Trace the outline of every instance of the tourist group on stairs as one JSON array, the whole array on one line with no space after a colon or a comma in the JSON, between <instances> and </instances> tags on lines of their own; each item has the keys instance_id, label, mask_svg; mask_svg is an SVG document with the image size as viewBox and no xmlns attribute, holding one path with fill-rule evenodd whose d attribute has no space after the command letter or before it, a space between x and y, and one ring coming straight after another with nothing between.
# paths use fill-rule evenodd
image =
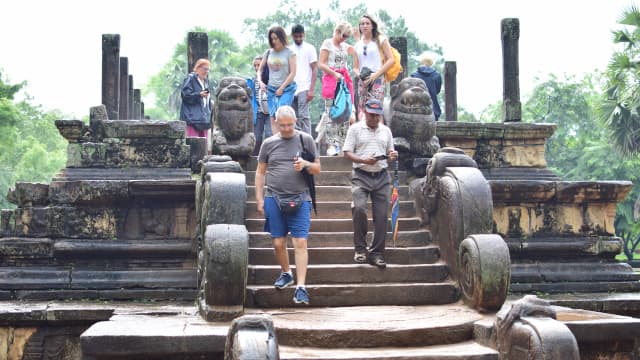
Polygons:
<instances>
[{"instance_id":1,"label":"tourist group on stairs","mask_svg":"<svg viewBox=\"0 0 640 360\"><path fill-rule=\"evenodd\" d=\"M310 297L306 287L308 260L307 244L311 223L313 183L308 180L322 171L316 139L310 135L309 105L312 101L318 67L322 72L322 94L326 110L323 116L325 141L329 140L328 155L342 155L352 162L351 185L353 204L352 210L354 230L354 262L368 263L382 269L386 267L384 255L391 191L391 179L387 170L389 162L398 160L390 129L384 124L382 103L385 89L385 72L394 62L388 39L381 34L376 21L369 15L363 15L355 33L350 23L342 22L336 26L332 37L325 40L321 46L319 59L314 46L304 41L304 26L295 24L290 32L295 44L289 46L283 27L275 26L268 30L269 49L254 59L255 75L248 79L253 98L255 131L258 142L254 151L258 158L255 180L256 208L265 219L264 231L270 232L280 273L273 286L280 290L296 283L293 299L295 303L310 304ZM342 83L348 94L349 116L337 122L329 116L336 105L336 90ZM371 196L374 228L373 242L367 248L366 237L368 230L367 200ZM347 59L352 58L354 75L360 79L358 88L359 104L354 106L353 82L348 70ZM287 245L287 235L291 236L294 249L296 274L291 271ZM353 35L358 36L355 47L344 42Z\"/></svg>"}]
</instances>

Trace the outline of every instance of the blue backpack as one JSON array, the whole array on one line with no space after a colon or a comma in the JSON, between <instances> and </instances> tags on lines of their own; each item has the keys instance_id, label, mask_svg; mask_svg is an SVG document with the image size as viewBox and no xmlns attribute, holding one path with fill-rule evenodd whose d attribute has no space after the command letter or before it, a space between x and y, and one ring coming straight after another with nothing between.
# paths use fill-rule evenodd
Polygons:
<instances>
[{"instance_id":1,"label":"blue backpack","mask_svg":"<svg viewBox=\"0 0 640 360\"><path fill-rule=\"evenodd\" d=\"M332 106L329 111L329 116L333 123L343 123L349 120L352 110L352 102L350 93L348 88L343 80L342 80L337 84Z\"/></svg>"}]
</instances>

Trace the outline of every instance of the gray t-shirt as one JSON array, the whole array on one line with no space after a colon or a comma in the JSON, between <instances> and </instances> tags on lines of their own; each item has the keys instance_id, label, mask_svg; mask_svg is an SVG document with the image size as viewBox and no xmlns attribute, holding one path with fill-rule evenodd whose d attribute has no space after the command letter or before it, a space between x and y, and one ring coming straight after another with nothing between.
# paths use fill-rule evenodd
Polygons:
<instances>
[{"instance_id":1,"label":"gray t-shirt","mask_svg":"<svg viewBox=\"0 0 640 360\"><path fill-rule=\"evenodd\" d=\"M266 185L267 189L267 197L270 192L279 195L288 195L306 193L305 200L310 201L311 199L308 193L308 187L301 172L296 172L293 165L296 154L302 153L302 144L300 140L300 134L302 134L305 150L317 157L315 143L310 135L296 130L295 135L291 138L286 139L281 137L279 133L266 139L262 145L257 159L261 163L267 163Z\"/></svg>"},{"instance_id":2,"label":"gray t-shirt","mask_svg":"<svg viewBox=\"0 0 640 360\"><path fill-rule=\"evenodd\" d=\"M289 60L291 56L296 54L292 50L287 47L277 52L271 48L265 52L264 57L268 56L267 63L269 70L269 79L268 84L269 86L278 87L283 84L290 72Z\"/></svg>"}]
</instances>

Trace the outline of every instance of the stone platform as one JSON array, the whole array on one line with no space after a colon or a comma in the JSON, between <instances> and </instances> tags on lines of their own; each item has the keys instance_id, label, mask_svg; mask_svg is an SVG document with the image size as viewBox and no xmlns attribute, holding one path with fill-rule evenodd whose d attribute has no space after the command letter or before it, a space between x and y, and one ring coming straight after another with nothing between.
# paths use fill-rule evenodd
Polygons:
<instances>
[{"instance_id":1,"label":"stone platform","mask_svg":"<svg viewBox=\"0 0 640 360\"><path fill-rule=\"evenodd\" d=\"M56 351L67 359L214 359L223 359L225 342L230 322L206 322L197 313L197 308L193 304L110 302L1 302L0 307L0 346L6 354L27 353L37 345L41 350ZM499 359L493 342L495 314L484 314L473 311L461 303L427 306L366 306L319 308L246 308L248 314L267 314L274 321L282 359ZM571 330L580 346L581 356L587 359L631 356L635 352L634 339L640 336L640 319L558 306L554 306L558 319ZM640 294L624 294L628 302L633 296L639 304ZM617 296L611 296L610 301L614 301Z\"/></svg>"}]
</instances>

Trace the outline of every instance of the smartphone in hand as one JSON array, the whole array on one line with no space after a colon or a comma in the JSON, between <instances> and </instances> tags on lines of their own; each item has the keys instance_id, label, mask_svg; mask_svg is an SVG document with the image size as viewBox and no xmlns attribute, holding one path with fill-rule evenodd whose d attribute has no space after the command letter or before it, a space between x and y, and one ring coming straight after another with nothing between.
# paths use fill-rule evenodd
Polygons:
<instances>
[{"instance_id":1,"label":"smartphone in hand","mask_svg":"<svg viewBox=\"0 0 640 360\"><path fill-rule=\"evenodd\" d=\"M383 154L382 155L378 155L374 157L377 160L384 160L388 158L388 156Z\"/></svg>"}]
</instances>

